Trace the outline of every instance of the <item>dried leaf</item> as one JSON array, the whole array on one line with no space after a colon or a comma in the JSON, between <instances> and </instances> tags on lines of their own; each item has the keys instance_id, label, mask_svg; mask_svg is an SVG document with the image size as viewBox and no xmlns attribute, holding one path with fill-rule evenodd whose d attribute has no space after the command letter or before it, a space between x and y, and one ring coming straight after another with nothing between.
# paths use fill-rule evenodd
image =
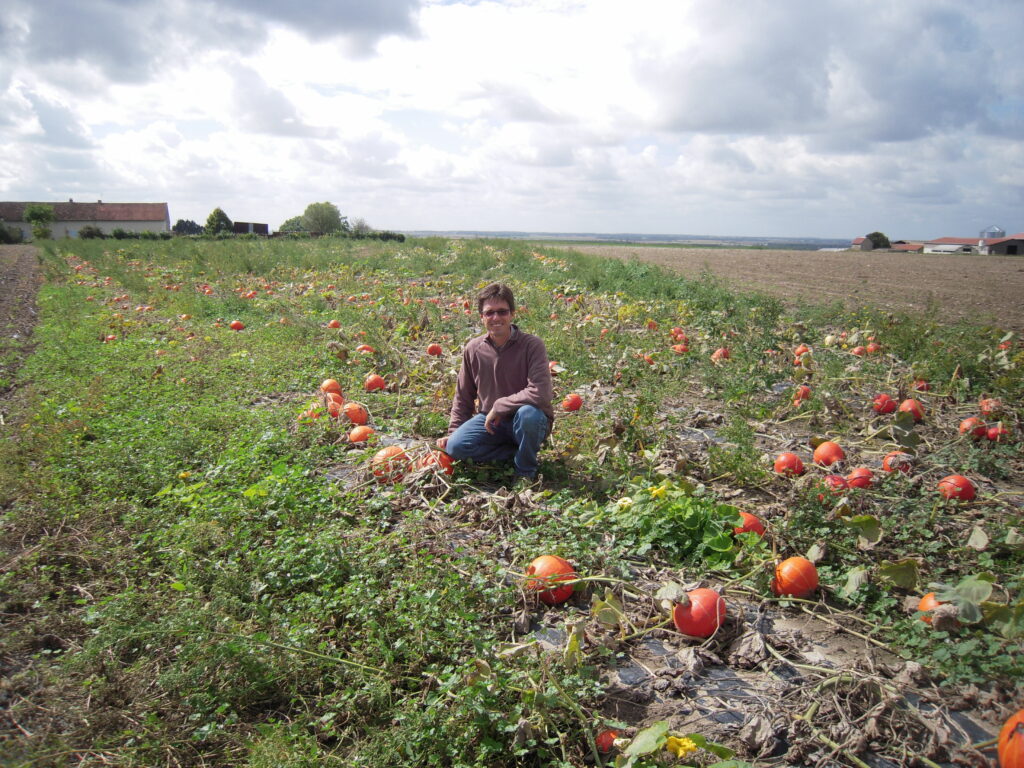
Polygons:
<instances>
[{"instance_id":1,"label":"dried leaf","mask_svg":"<svg viewBox=\"0 0 1024 768\"><path fill-rule=\"evenodd\" d=\"M932 627L937 631L952 631L958 628L960 623L961 612L957 606L952 604L941 604L932 611Z\"/></svg>"},{"instance_id":2,"label":"dried leaf","mask_svg":"<svg viewBox=\"0 0 1024 768\"><path fill-rule=\"evenodd\" d=\"M754 715L744 724L738 735L739 740L744 744L752 755L761 756L773 753L777 743L774 728L769 720L762 715Z\"/></svg>"},{"instance_id":3,"label":"dried leaf","mask_svg":"<svg viewBox=\"0 0 1024 768\"><path fill-rule=\"evenodd\" d=\"M824 542L819 541L812 545L808 550L805 556L810 562L816 564L826 557L828 551L827 546Z\"/></svg>"},{"instance_id":4,"label":"dried leaf","mask_svg":"<svg viewBox=\"0 0 1024 768\"><path fill-rule=\"evenodd\" d=\"M859 549L868 550L872 548L881 540L883 531L880 522L877 517L870 515L857 515L845 521L848 526L854 528L858 534L858 540L857 545Z\"/></svg>"},{"instance_id":5,"label":"dried leaf","mask_svg":"<svg viewBox=\"0 0 1024 768\"><path fill-rule=\"evenodd\" d=\"M735 640L730 647L727 659L729 665L746 669L750 669L756 667L768 658L769 654L762 633L752 629L746 632Z\"/></svg>"},{"instance_id":6,"label":"dried leaf","mask_svg":"<svg viewBox=\"0 0 1024 768\"><path fill-rule=\"evenodd\" d=\"M675 582L666 582L662 586L655 594L655 598L665 611L671 611L676 603L684 607L689 605L689 599L686 588L682 585Z\"/></svg>"},{"instance_id":7,"label":"dried leaf","mask_svg":"<svg viewBox=\"0 0 1024 768\"><path fill-rule=\"evenodd\" d=\"M839 594L847 599L863 585L869 582L869 568L862 566L853 567L848 573L846 583L840 590Z\"/></svg>"},{"instance_id":8,"label":"dried leaf","mask_svg":"<svg viewBox=\"0 0 1024 768\"><path fill-rule=\"evenodd\" d=\"M989 543L989 537L980 526L975 525L971 532L968 540L966 546L980 552L985 550Z\"/></svg>"},{"instance_id":9,"label":"dried leaf","mask_svg":"<svg viewBox=\"0 0 1024 768\"><path fill-rule=\"evenodd\" d=\"M567 622L566 625L568 635L563 653L563 659L568 670L574 670L578 669L582 662L583 658L582 645L584 636L583 627L585 622L583 620L574 622Z\"/></svg>"}]
</instances>

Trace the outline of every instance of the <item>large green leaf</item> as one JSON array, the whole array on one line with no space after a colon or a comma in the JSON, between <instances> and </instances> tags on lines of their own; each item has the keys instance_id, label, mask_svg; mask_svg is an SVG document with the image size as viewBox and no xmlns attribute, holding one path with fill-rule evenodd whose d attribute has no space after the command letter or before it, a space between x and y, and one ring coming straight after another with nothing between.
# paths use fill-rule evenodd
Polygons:
<instances>
[{"instance_id":1,"label":"large green leaf","mask_svg":"<svg viewBox=\"0 0 1024 768\"><path fill-rule=\"evenodd\" d=\"M909 591L916 591L919 585L920 573L920 565L917 559L908 557L894 562L888 561L883 561L878 570L879 578Z\"/></svg>"},{"instance_id":2,"label":"large green leaf","mask_svg":"<svg viewBox=\"0 0 1024 768\"><path fill-rule=\"evenodd\" d=\"M872 515L858 515L850 518L845 521L848 526L855 529L858 534L858 548L865 550L871 549L881 540L883 531L879 519Z\"/></svg>"},{"instance_id":3,"label":"large green leaf","mask_svg":"<svg viewBox=\"0 0 1024 768\"><path fill-rule=\"evenodd\" d=\"M848 599L860 586L869 582L869 569L864 566L858 566L851 569L847 574L846 584L840 589L839 594Z\"/></svg>"},{"instance_id":4,"label":"large green leaf","mask_svg":"<svg viewBox=\"0 0 1024 768\"><path fill-rule=\"evenodd\" d=\"M659 721L638 732L628 746L623 750L623 754L631 759L626 765L631 765L634 758L653 753L663 746L667 737L669 726L668 721Z\"/></svg>"}]
</instances>

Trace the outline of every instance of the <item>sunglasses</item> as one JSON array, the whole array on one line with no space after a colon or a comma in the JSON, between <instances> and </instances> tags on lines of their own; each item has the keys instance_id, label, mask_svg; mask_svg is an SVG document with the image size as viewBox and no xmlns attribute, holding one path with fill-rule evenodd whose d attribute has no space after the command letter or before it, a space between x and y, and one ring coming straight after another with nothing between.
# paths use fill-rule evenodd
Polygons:
<instances>
[{"instance_id":1,"label":"sunglasses","mask_svg":"<svg viewBox=\"0 0 1024 768\"><path fill-rule=\"evenodd\" d=\"M506 308L501 309L489 310L482 312L483 317L487 318L498 317L502 317L506 316L510 314L511 310Z\"/></svg>"}]
</instances>

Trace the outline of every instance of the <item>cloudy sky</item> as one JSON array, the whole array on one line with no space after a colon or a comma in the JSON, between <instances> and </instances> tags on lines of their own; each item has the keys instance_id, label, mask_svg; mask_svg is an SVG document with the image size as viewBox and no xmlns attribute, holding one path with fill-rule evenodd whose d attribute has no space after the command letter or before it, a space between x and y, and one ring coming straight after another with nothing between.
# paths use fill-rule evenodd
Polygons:
<instances>
[{"instance_id":1,"label":"cloudy sky","mask_svg":"<svg viewBox=\"0 0 1024 768\"><path fill-rule=\"evenodd\" d=\"M265 222L274 228L312 202L331 200L345 214L381 229L671 233L849 238L879 229L894 239L969 236L994 223L1013 233L1024 230L1024 14L1018 0L288 0L5 0L0 22L0 200L167 201L172 217L203 221L215 205L236 220Z\"/></svg>"}]
</instances>

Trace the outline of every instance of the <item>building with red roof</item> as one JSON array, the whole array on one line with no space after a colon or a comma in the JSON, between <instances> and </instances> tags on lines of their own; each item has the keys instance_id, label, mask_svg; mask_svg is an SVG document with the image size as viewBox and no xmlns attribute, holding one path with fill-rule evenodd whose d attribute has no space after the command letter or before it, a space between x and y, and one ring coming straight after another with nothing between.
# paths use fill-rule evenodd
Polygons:
<instances>
[{"instance_id":1,"label":"building with red roof","mask_svg":"<svg viewBox=\"0 0 1024 768\"><path fill-rule=\"evenodd\" d=\"M42 204L49 205L54 209L55 218L50 227L53 238L76 237L80 229L87 225L97 227L108 236L117 228L133 233L170 231L168 203L105 203L101 201L86 203L71 201L61 203L48 202ZM32 202L0 202L0 221L6 226L20 229L25 240L31 239L32 227L24 218L24 209Z\"/></svg>"}]
</instances>

